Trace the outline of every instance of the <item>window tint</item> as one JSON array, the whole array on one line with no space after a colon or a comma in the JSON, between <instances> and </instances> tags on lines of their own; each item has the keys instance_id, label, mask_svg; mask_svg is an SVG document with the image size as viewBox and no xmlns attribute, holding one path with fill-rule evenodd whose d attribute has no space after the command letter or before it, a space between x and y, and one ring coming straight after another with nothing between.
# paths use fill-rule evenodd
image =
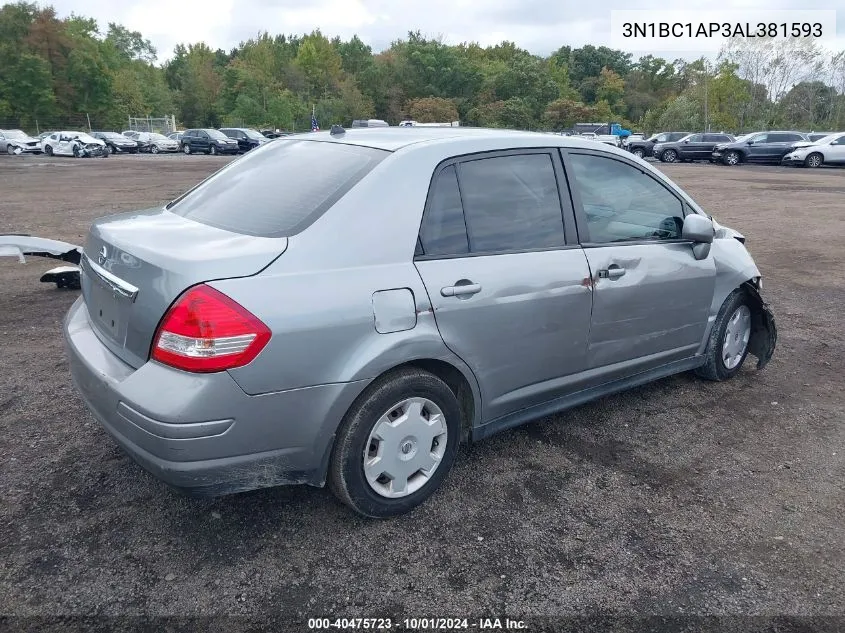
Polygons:
<instances>
[{"instance_id":1,"label":"window tint","mask_svg":"<svg viewBox=\"0 0 845 633\"><path fill-rule=\"evenodd\" d=\"M469 238L470 251L475 252L494 252L552 247L564 244L562 213L552 159L547 153L504 156L470 161L460 164L460 187Z\"/></svg>"},{"instance_id":2,"label":"window tint","mask_svg":"<svg viewBox=\"0 0 845 633\"><path fill-rule=\"evenodd\" d=\"M455 166L451 165L440 172L435 182L420 234L424 255L445 255L464 254L468 252L467 235Z\"/></svg>"},{"instance_id":3,"label":"window tint","mask_svg":"<svg viewBox=\"0 0 845 633\"><path fill-rule=\"evenodd\" d=\"M667 134L660 134L655 137L654 140L656 143L660 143L669 141L671 137L671 135Z\"/></svg>"},{"instance_id":4,"label":"window tint","mask_svg":"<svg viewBox=\"0 0 845 633\"><path fill-rule=\"evenodd\" d=\"M845 136L840 137L831 143L831 145L845 145Z\"/></svg>"},{"instance_id":5,"label":"window tint","mask_svg":"<svg viewBox=\"0 0 845 633\"><path fill-rule=\"evenodd\" d=\"M712 134L704 134L703 137L703 142L723 142L728 139L724 135Z\"/></svg>"},{"instance_id":6,"label":"window tint","mask_svg":"<svg viewBox=\"0 0 845 633\"><path fill-rule=\"evenodd\" d=\"M237 233L266 237L290 236L302 230L327 210L390 152L344 144L297 140L286 140L264 145L233 162L168 206L172 213Z\"/></svg>"},{"instance_id":7,"label":"window tint","mask_svg":"<svg viewBox=\"0 0 845 633\"><path fill-rule=\"evenodd\" d=\"M649 239L681 239L684 213L680 200L666 188L651 177L620 161L593 155L571 155L572 167L586 216L590 243L604 243Z\"/></svg>"},{"instance_id":8,"label":"window tint","mask_svg":"<svg viewBox=\"0 0 845 633\"><path fill-rule=\"evenodd\" d=\"M769 142L768 139L771 135L769 135L765 134L759 134L751 137L746 140L757 143L762 143Z\"/></svg>"},{"instance_id":9,"label":"window tint","mask_svg":"<svg viewBox=\"0 0 845 633\"><path fill-rule=\"evenodd\" d=\"M668 136L670 141L675 141L679 140L688 134L686 133L683 132L679 133L672 133Z\"/></svg>"},{"instance_id":10,"label":"window tint","mask_svg":"<svg viewBox=\"0 0 845 633\"><path fill-rule=\"evenodd\" d=\"M692 135L687 138L688 141L694 143L701 142L702 140L702 135L700 134L694 134L696 135Z\"/></svg>"}]
</instances>

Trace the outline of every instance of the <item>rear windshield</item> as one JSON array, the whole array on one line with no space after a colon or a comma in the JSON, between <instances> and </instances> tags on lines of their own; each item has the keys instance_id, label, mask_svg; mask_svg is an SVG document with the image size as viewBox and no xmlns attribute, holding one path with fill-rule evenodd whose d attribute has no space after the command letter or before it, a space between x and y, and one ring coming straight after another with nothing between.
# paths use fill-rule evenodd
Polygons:
<instances>
[{"instance_id":1,"label":"rear windshield","mask_svg":"<svg viewBox=\"0 0 845 633\"><path fill-rule=\"evenodd\" d=\"M233 232L262 237L288 237L301 231L318 218L390 153L383 150L336 143L294 139L265 144L233 162L166 207L175 214Z\"/></svg>"}]
</instances>

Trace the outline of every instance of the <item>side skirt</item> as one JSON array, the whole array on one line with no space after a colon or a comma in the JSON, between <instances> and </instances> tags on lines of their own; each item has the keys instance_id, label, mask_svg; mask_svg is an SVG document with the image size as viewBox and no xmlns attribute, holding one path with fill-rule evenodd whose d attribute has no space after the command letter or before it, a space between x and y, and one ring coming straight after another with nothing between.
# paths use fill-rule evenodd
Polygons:
<instances>
[{"instance_id":1,"label":"side skirt","mask_svg":"<svg viewBox=\"0 0 845 633\"><path fill-rule=\"evenodd\" d=\"M702 355L674 362L630 376L563 396L538 405L509 414L493 420L472 430L472 441L479 441L499 432L520 426L527 423L586 403L590 401L673 375L694 369L704 364L706 358Z\"/></svg>"}]
</instances>

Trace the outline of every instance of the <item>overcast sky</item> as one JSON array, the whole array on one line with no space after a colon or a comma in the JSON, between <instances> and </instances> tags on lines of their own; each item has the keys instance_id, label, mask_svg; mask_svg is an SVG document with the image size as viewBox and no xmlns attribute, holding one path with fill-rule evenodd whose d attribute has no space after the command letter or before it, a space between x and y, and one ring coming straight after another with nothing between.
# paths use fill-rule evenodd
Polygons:
<instances>
[{"instance_id":1,"label":"overcast sky","mask_svg":"<svg viewBox=\"0 0 845 633\"><path fill-rule=\"evenodd\" d=\"M580 46L588 43L612 46L610 10L718 9L802 9L810 4L805 0L684 0L594 0L590 1L560 0L37 0L42 5L53 5L62 17L72 13L96 19L104 31L108 22L117 22L142 33L157 47L160 62L170 57L175 44L203 41L213 48L231 49L264 29L271 33L300 34L318 28L329 37L338 35L345 39L356 33L377 51L387 48L392 40L405 37L408 30L419 30L426 36L441 36L450 44L473 40L485 46L509 39L534 53L546 55L563 45ZM845 48L845 0L813 0L811 9L838 9L838 40L830 45L840 49ZM697 58L701 52L661 50L658 54L671 59L676 57Z\"/></svg>"}]
</instances>

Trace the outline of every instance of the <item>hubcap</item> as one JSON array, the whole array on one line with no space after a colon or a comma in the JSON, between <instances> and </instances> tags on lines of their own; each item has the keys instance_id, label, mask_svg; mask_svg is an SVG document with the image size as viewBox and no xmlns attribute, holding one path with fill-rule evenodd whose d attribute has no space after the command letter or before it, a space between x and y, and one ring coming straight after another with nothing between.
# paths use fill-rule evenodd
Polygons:
<instances>
[{"instance_id":1,"label":"hubcap","mask_svg":"<svg viewBox=\"0 0 845 633\"><path fill-rule=\"evenodd\" d=\"M635 156L642 158L643 156L643 151L638 149L633 152Z\"/></svg>"},{"instance_id":2,"label":"hubcap","mask_svg":"<svg viewBox=\"0 0 845 633\"><path fill-rule=\"evenodd\" d=\"M735 153L731 153L727 155L726 160L730 165L734 165L738 162L738 158L736 154Z\"/></svg>"},{"instance_id":3,"label":"hubcap","mask_svg":"<svg viewBox=\"0 0 845 633\"><path fill-rule=\"evenodd\" d=\"M751 316L750 309L745 304L736 309L728 321L725 333L722 350L722 359L726 368L730 370L735 368L740 362L744 354L750 338L751 328Z\"/></svg>"},{"instance_id":4,"label":"hubcap","mask_svg":"<svg viewBox=\"0 0 845 633\"><path fill-rule=\"evenodd\" d=\"M816 155L812 155L811 157L810 155L809 162L810 166L814 167L818 167L819 166L821 162L820 157Z\"/></svg>"},{"instance_id":5,"label":"hubcap","mask_svg":"<svg viewBox=\"0 0 845 633\"><path fill-rule=\"evenodd\" d=\"M674 162L676 157L675 152L671 150L670 150L666 152L665 151L664 158L666 162Z\"/></svg>"},{"instance_id":6,"label":"hubcap","mask_svg":"<svg viewBox=\"0 0 845 633\"><path fill-rule=\"evenodd\" d=\"M444 414L433 402L425 398L411 398L400 402L378 419L369 437L363 453L364 474L371 488L382 497L397 498L407 496L422 488L439 466L445 453L447 441L447 428Z\"/></svg>"}]
</instances>

